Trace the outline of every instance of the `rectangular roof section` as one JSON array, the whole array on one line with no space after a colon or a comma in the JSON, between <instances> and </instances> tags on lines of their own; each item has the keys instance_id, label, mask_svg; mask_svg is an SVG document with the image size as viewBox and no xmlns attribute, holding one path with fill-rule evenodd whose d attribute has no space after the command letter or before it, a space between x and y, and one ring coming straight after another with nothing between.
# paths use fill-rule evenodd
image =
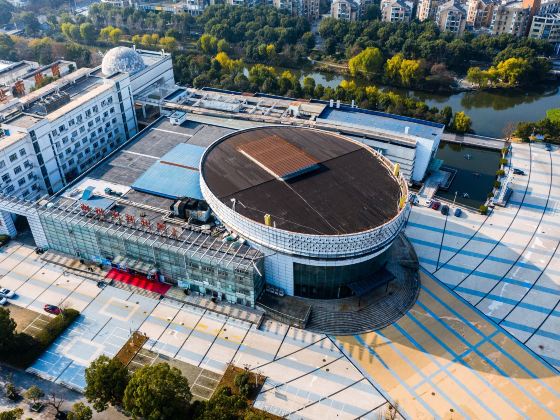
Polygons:
<instances>
[{"instance_id":1,"label":"rectangular roof section","mask_svg":"<svg viewBox=\"0 0 560 420\"><path fill-rule=\"evenodd\" d=\"M277 136L271 136L258 139L239 145L238 150L244 155L262 168L276 177L282 179L287 179L309 171L318 167L318 161L313 157L301 149Z\"/></svg>"}]
</instances>

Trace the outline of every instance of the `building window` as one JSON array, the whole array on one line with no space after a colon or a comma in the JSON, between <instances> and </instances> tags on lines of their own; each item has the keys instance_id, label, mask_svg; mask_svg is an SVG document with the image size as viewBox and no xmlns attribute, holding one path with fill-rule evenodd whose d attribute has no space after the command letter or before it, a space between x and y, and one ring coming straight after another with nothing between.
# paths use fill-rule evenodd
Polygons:
<instances>
[{"instance_id":1,"label":"building window","mask_svg":"<svg viewBox=\"0 0 560 420\"><path fill-rule=\"evenodd\" d=\"M22 170L20 166L18 164L15 168L14 166L14 174L19 174Z\"/></svg>"},{"instance_id":2,"label":"building window","mask_svg":"<svg viewBox=\"0 0 560 420\"><path fill-rule=\"evenodd\" d=\"M11 154L9 157L10 162L13 162L17 160L17 154L13 153L15 154Z\"/></svg>"},{"instance_id":3,"label":"building window","mask_svg":"<svg viewBox=\"0 0 560 420\"><path fill-rule=\"evenodd\" d=\"M12 185L11 185L7 187L5 191L7 191L5 192L9 194L12 193L15 189L16 188Z\"/></svg>"},{"instance_id":4,"label":"building window","mask_svg":"<svg viewBox=\"0 0 560 420\"><path fill-rule=\"evenodd\" d=\"M22 178L18 180L18 184L19 186L23 186L26 182L25 178Z\"/></svg>"},{"instance_id":5,"label":"building window","mask_svg":"<svg viewBox=\"0 0 560 420\"><path fill-rule=\"evenodd\" d=\"M1 178L3 182L10 182L11 180L11 178L9 174L3 174Z\"/></svg>"},{"instance_id":6,"label":"building window","mask_svg":"<svg viewBox=\"0 0 560 420\"><path fill-rule=\"evenodd\" d=\"M21 157L25 156L26 154L26 150L23 148L19 150L19 153Z\"/></svg>"},{"instance_id":7,"label":"building window","mask_svg":"<svg viewBox=\"0 0 560 420\"><path fill-rule=\"evenodd\" d=\"M2 160L0 160L0 169L4 168L6 165L4 161Z\"/></svg>"}]
</instances>

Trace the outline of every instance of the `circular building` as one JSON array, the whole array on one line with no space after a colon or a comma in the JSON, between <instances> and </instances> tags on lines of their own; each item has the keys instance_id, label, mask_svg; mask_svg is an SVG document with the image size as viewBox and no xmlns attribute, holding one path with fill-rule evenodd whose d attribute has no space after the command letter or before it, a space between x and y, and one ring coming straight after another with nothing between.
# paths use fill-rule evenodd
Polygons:
<instances>
[{"instance_id":1,"label":"circular building","mask_svg":"<svg viewBox=\"0 0 560 420\"><path fill-rule=\"evenodd\" d=\"M107 76L113 75L118 72L127 73L132 75L146 68L146 65L138 52L131 48L119 46L108 51L104 56L102 62L102 73Z\"/></svg>"},{"instance_id":2,"label":"circular building","mask_svg":"<svg viewBox=\"0 0 560 420\"><path fill-rule=\"evenodd\" d=\"M200 162L201 188L204 197L220 221L266 255L264 265L266 282L282 288L290 295L323 299L347 297L354 293L355 285L374 280L375 273L386 263L388 249L404 227L408 210L406 183L402 177L394 174L395 168L389 160L367 146L341 135L313 129L276 126L239 131L222 137L207 149Z\"/></svg>"}]
</instances>

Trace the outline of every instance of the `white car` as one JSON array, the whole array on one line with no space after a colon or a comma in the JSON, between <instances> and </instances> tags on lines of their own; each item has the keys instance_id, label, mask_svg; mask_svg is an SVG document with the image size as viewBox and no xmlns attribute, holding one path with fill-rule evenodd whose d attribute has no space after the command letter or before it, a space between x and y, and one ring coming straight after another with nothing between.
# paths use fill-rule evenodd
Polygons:
<instances>
[{"instance_id":1,"label":"white car","mask_svg":"<svg viewBox=\"0 0 560 420\"><path fill-rule=\"evenodd\" d=\"M0 306L2 306L6 304L8 302L6 298L2 297L0 297Z\"/></svg>"},{"instance_id":2,"label":"white car","mask_svg":"<svg viewBox=\"0 0 560 420\"><path fill-rule=\"evenodd\" d=\"M12 291L6 288L2 288L1 290L0 288L0 297L7 298L12 298L15 296L15 292Z\"/></svg>"}]
</instances>

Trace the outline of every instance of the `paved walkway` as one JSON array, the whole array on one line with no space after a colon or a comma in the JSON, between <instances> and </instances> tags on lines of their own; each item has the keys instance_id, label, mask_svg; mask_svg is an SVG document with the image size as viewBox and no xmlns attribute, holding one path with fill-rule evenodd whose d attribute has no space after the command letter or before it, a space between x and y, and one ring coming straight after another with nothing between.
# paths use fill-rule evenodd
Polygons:
<instances>
[{"instance_id":1,"label":"paved walkway","mask_svg":"<svg viewBox=\"0 0 560 420\"><path fill-rule=\"evenodd\" d=\"M423 286L417 304L398 322L380 331L351 337L339 337L337 341L383 394L394 401L398 401L401 414L410 419L441 418L469 418L478 419L499 418L508 419L523 418L548 419L557 418L560 411L560 377L557 372L495 324L489 321L476 310L456 296L429 275L422 273Z\"/></svg>"},{"instance_id":2,"label":"paved walkway","mask_svg":"<svg viewBox=\"0 0 560 420\"><path fill-rule=\"evenodd\" d=\"M31 248L14 242L0 249L0 275L4 274L3 283L18 293L12 304L41 311L44 302L73 307L81 311L81 317L73 323L37 361L29 370L44 378L79 390L84 388L84 370L100 353L113 357L135 329L150 337L144 348L164 358L176 359L218 374L223 373L229 363L254 370L268 378L255 404L259 408L290 418L327 418L350 419L361 418L376 419L386 410L387 401L327 336L300 330L272 321L266 321L258 330L252 322L242 321L228 315L215 313L203 308L170 299L156 299L110 286L99 289L94 281L69 272L62 267L42 260Z\"/></svg>"}]
</instances>

